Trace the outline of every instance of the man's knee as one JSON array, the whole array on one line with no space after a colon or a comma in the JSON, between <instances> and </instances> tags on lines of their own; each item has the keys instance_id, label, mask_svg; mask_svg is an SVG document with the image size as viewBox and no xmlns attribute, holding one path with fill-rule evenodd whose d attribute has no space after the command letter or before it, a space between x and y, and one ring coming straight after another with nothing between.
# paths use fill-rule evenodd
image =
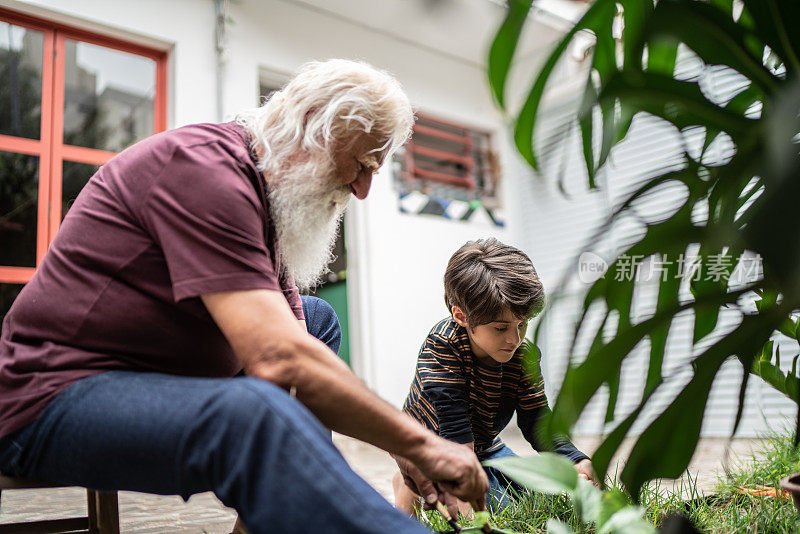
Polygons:
<instances>
[{"instance_id":1,"label":"man's knee","mask_svg":"<svg viewBox=\"0 0 800 534\"><path fill-rule=\"evenodd\" d=\"M334 352L337 353L341 342L341 330L338 318L332 307L325 301L317 297L309 296L302 296L303 309L308 332L313 336L322 341Z\"/></svg>"},{"instance_id":2,"label":"man's knee","mask_svg":"<svg viewBox=\"0 0 800 534\"><path fill-rule=\"evenodd\" d=\"M271 468L268 464L281 458L287 449L293 449L300 443L317 447L333 447L323 426L303 405L284 390L264 380L252 377L237 377L229 380L211 397L188 425L177 451L177 464L180 494L186 498L191 494L210 490L227 492L231 487L246 484L250 473Z\"/></svg>"},{"instance_id":3,"label":"man's knee","mask_svg":"<svg viewBox=\"0 0 800 534\"><path fill-rule=\"evenodd\" d=\"M305 406L283 389L263 379L252 377L238 377L230 380L222 393L218 395L211 410L214 414L208 416L213 420L224 421L240 430L246 429L255 430L254 426L269 427L269 432L274 433L284 430L296 433L300 427L305 432L320 433L326 430Z\"/></svg>"}]
</instances>

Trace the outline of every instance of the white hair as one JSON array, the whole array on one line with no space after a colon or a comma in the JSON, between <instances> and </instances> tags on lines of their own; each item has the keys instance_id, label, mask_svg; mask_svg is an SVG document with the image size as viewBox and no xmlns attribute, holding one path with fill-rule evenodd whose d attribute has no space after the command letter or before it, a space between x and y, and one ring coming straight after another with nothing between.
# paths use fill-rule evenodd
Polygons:
<instances>
[{"instance_id":1,"label":"white hair","mask_svg":"<svg viewBox=\"0 0 800 534\"><path fill-rule=\"evenodd\" d=\"M373 133L386 142L378 151L388 150L389 154L402 145L410 135L414 120L412 107L399 82L391 75L362 62L338 59L305 63L292 80L260 107L240 113L235 120L246 127L252 137L252 149L258 156L258 166L261 171L275 171L286 165L285 157L304 151L330 159L334 149L342 148L333 144L348 142L354 132Z\"/></svg>"},{"instance_id":2,"label":"white hair","mask_svg":"<svg viewBox=\"0 0 800 534\"><path fill-rule=\"evenodd\" d=\"M335 59L305 64L292 80L260 107L241 113L236 120L248 130L252 140L251 148L258 159L258 169L265 174L271 214L281 246L282 274L291 275L301 290L309 289L318 283L332 257L338 222L352 194L350 187L333 179L337 170L333 156L338 151L350 149L362 134L371 134L380 146L374 149L384 160L409 137L414 121L412 106L395 78L364 63Z\"/></svg>"}]
</instances>

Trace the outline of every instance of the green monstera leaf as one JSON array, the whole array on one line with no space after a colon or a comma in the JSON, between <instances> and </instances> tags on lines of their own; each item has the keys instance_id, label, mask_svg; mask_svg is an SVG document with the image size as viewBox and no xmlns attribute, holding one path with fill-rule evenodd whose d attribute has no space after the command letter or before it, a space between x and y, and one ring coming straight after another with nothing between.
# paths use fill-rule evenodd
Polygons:
<instances>
[{"instance_id":1,"label":"green monstera leaf","mask_svg":"<svg viewBox=\"0 0 800 534\"><path fill-rule=\"evenodd\" d=\"M532 457L508 457L484 461L484 465L498 469L511 479L525 487L534 491L547 494L567 494L570 498L577 514L586 525L595 524L596 532L612 534L619 533L649 534L655 532L655 528L643 518L643 510L637 506L631 506L619 492L603 492L588 481L579 477L572 462L565 457L552 453L543 453ZM555 519L550 519L547 524L547 532L557 534L566 532L573 533L571 527Z\"/></svg>"},{"instance_id":2,"label":"green monstera leaf","mask_svg":"<svg viewBox=\"0 0 800 534\"><path fill-rule=\"evenodd\" d=\"M687 193L668 218L647 223L644 235L610 262L608 273L620 268L624 258L673 260L695 252L701 260L725 262L716 279L694 281L689 299L678 280L692 273L673 264L658 285L657 305L650 315L633 315L641 281L601 277L588 289L570 347L571 363L543 431L553 437L569 432L598 390L607 389L606 422L612 427L592 459L598 475L604 479L613 455L649 407L665 383L664 364L668 337L676 330L677 318L689 316L694 320L691 352L692 378L637 437L620 479L636 500L643 485L656 478L681 476L695 451L711 387L724 362L736 357L746 371L739 387L739 407L733 425L734 433L742 418L745 388L754 373L796 402L800 402L796 364L790 373L780 366L780 354L767 344L776 331L797 339L800 334L793 317L800 308L800 240L785 237L800 233L800 212L796 205L800 192L800 24L800 3L795 0L594 0L574 27L558 42L537 73L519 108L511 108L506 81L518 64L513 61L533 0L509 0L507 15L494 40L489 57L488 78L496 101L511 122L516 148L535 169L548 154L537 152L536 128L547 86L577 33L593 35L595 40L579 114L570 126L581 136L589 188L598 188L597 175L605 169L616 144L625 139L636 114L656 117L682 139L690 132L703 132L701 154L686 149L679 164L648 178L619 205L594 238L609 230L645 195L659 195L659 187L672 184ZM735 74L742 82L736 93L726 100L714 100L702 85L703 77L687 78L675 72L681 50L693 55L701 64ZM649 344L649 360L639 404L621 420L616 412L622 367L636 347ZM761 273L740 286L730 283L729 275L741 264L744 253L760 258ZM723 135L733 143L733 155L726 161L707 162L706 150ZM732 330L715 336L723 309L738 312L740 324ZM756 314L749 307L757 294L763 297ZM600 322L589 309L606 310ZM577 339L593 340L588 349Z\"/></svg>"}]
</instances>

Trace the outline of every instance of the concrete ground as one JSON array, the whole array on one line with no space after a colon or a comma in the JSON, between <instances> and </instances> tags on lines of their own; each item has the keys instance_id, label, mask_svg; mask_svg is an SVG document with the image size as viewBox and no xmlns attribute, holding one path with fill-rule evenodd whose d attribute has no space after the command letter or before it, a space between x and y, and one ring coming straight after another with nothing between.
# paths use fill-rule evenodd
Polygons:
<instances>
[{"instance_id":1,"label":"concrete ground","mask_svg":"<svg viewBox=\"0 0 800 534\"><path fill-rule=\"evenodd\" d=\"M225 507L210 493L195 495L187 502L176 496L165 497L131 492L121 492L119 500L121 528L125 534L202 534L227 534L232 530L236 516L235 511ZM78 488L16 490L3 492L0 504L0 524L80 515L85 513L85 491ZM388 455L379 449L340 435L334 435L334 442L355 471L388 500L392 500L391 478L395 470L395 464ZM712 438L701 440L688 471L701 489L708 491L723 472L723 461L728 440ZM761 441L756 439L736 439L731 444L729 456L733 462L737 457L743 459L759 449ZM520 455L533 454L517 429L507 429L502 435L507 444ZM575 445L589 455L599 443L599 439L577 437Z\"/></svg>"}]
</instances>

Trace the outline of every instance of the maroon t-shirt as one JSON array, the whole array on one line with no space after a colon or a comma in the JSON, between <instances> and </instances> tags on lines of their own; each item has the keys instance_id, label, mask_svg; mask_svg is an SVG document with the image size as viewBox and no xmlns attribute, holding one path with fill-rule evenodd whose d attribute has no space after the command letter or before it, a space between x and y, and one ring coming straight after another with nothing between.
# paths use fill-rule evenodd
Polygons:
<instances>
[{"instance_id":1,"label":"maroon t-shirt","mask_svg":"<svg viewBox=\"0 0 800 534\"><path fill-rule=\"evenodd\" d=\"M280 276L280 252L269 217L263 180L252 159L244 129L235 123L194 125L155 135L129 148L104 165L86 185L69 212L36 273L17 298L4 321L0 341L0 438L32 422L54 396L76 380L107 370L124 369L196 376L227 377L236 374L242 367L200 300L199 295L232 290L262 289L282 291L297 319L303 319L301 299L292 279Z\"/></svg>"}]
</instances>

